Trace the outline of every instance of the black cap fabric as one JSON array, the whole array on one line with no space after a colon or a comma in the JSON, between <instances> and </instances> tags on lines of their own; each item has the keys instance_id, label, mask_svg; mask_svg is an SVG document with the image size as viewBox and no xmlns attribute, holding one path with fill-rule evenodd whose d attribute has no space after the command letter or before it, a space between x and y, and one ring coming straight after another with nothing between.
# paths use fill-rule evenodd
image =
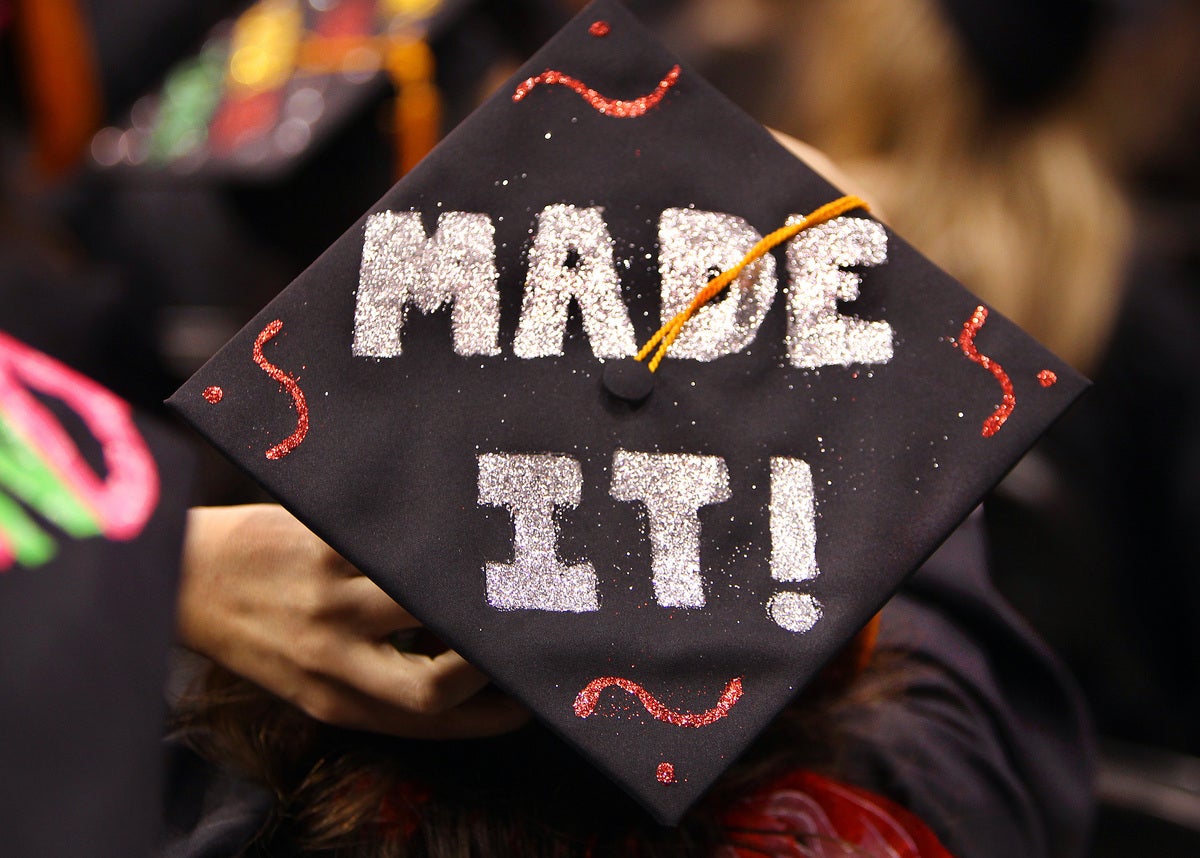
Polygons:
<instances>
[{"instance_id":1,"label":"black cap fabric","mask_svg":"<svg viewBox=\"0 0 1200 858\"><path fill-rule=\"evenodd\" d=\"M761 237L842 196L659 44L617 3L603 0L588 7L173 396L172 406L385 590L645 804L661 821L673 824L777 713L866 622L1084 387L1085 382L859 208L805 229L756 261L684 325L647 386L636 370L615 372L713 276L737 263Z\"/></svg>"}]
</instances>

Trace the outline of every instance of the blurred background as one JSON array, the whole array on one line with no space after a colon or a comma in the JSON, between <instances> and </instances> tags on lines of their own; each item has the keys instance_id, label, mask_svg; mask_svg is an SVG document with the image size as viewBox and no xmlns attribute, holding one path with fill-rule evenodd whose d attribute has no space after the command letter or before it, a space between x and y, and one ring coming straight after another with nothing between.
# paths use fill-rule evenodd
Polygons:
<instances>
[{"instance_id":1,"label":"blurred background","mask_svg":"<svg viewBox=\"0 0 1200 858\"><path fill-rule=\"evenodd\" d=\"M876 200L883 219L982 298L1094 379L1094 389L1008 477L986 502L997 584L1069 664L1091 705L1103 747L1093 857L1200 854L1200 419L1200 0L626 0L674 50L761 122L820 147ZM583 4L567 0L0 0L0 326L61 356L150 412ZM214 454L206 454L196 500L214 504L255 499L258 494Z\"/></svg>"}]
</instances>

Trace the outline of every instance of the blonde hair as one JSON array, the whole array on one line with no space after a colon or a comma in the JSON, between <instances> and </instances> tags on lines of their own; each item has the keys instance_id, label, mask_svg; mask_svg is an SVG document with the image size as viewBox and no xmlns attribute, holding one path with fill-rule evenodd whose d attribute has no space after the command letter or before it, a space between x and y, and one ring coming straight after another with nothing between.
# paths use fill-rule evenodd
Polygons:
<instances>
[{"instance_id":1,"label":"blonde hair","mask_svg":"<svg viewBox=\"0 0 1200 858\"><path fill-rule=\"evenodd\" d=\"M1065 99L1028 116L994 110L947 23L932 0L815 0L793 7L799 47L793 45L788 92L795 124L784 129L808 138L871 192L894 229L991 305L1081 370L1094 366L1107 339L1117 308L1131 220L1113 174L1092 145L1082 114Z\"/></svg>"}]
</instances>

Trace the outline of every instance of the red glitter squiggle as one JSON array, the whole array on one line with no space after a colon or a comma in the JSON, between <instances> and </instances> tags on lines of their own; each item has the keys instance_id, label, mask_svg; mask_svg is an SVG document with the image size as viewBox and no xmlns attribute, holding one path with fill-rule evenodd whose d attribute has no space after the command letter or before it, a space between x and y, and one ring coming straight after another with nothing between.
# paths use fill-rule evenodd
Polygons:
<instances>
[{"instance_id":1,"label":"red glitter squiggle","mask_svg":"<svg viewBox=\"0 0 1200 858\"><path fill-rule=\"evenodd\" d=\"M1002 391L1002 401L993 413L983 422L981 434L985 437L992 437L1000 430L1015 408L1016 400L1013 385L1009 377L1000 364L979 352L974 343L974 338L985 322L988 314L987 309L980 304L976 309L969 320L965 323L958 342L965 356L970 360L991 372L1000 384Z\"/></svg>"},{"instance_id":2,"label":"red glitter squiggle","mask_svg":"<svg viewBox=\"0 0 1200 858\"><path fill-rule=\"evenodd\" d=\"M743 690L740 676L729 681L716 705L706 711L698 713L688 713L675 710L662 703L637 682L619 677L597 677L579 692L574 703L575 714L581 718L586 718L592 714L603 691L610 686L615 686L636 696L649 713L656 719L676 726L697 728L709 725L725 717L742 696Z\"/></svg>"},{"instance_id":3,"label":"red glitter squiggle","mask_svg":"<svg viewBox=\"0 0 1200 858\"><path fill-rule=\"evenodd\" d=\"M667 93L680 77L681 70L679 65L675 65L658 84L655 90L644 96L630 100L619 100L605 97L576 78L556 70L548 70L536 76L528 78L517 86L512 97L513 102L520 102L532 89L541 84L566 86L581 96L587 103L601 114L621 118L633 118L641 116L661 102Z\"/></svg>"},{"instance_id":4,"label":"red glitter squiggle","mask_svg":"<svg viewBox=\"0 0 1200 858\"><path fill-rule=\"evenodd\" d=\"M282 330L283 322L277 319L269 323L258 335L253 346L253 358L256 364L274 380L281 384L293 398L297 412L297 428L291 435L266 451L266 458L274 460L282 458L294 450L305 438L309 425L309 412L304 394L294 378L268 361L263 354L263 346Z\"/></svg>"}]
</instances>

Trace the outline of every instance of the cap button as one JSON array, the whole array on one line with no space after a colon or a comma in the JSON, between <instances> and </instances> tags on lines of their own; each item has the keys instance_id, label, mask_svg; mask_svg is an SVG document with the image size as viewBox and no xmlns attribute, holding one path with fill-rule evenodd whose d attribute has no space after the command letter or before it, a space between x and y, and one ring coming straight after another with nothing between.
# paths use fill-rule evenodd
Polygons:
<instances>
[{"instance_id":1,"label":"cap button","mask_svg":"<svg viewBox=\"0 0 1200 858\"><path fill-rule=\"evenodd\" d=\"M654 385L654 376L645 363L631 358L616 359L605 362L602 377L603 387L614 397L636 404L646 399L652 392Z\"/></svg>"}]
</instances>

